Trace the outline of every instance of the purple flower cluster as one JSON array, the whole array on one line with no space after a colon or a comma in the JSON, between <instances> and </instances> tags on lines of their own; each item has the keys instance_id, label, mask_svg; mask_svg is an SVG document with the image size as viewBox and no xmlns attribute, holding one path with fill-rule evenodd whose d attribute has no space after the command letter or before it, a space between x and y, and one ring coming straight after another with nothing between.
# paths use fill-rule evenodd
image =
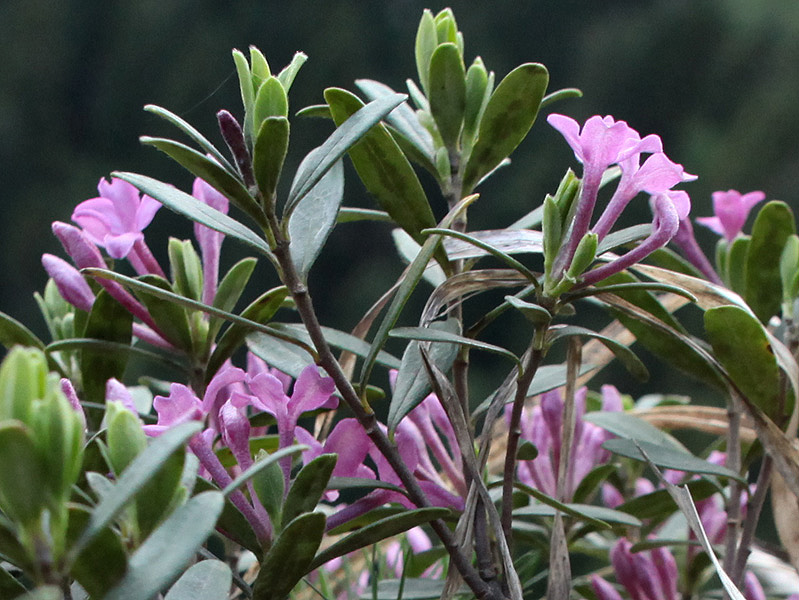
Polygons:
<instances>
[{"instance_id":1,"label":"purple flower cluster","mask_svg":"<svg viewBox=\"0 0 799 600\"><path fill-rule=\"evenodd\" d=\"M553 280L559 280L569 268L579 244L588 233L594 232L599 243L607 236L630 201L643 192L650 195L654 217L651 234L635 248L603 265L586 272L582 277L583 284L595 283L639 261L657 249L663 247L678 231L680 222L690 212L690 200L685 191L671 189L679 183L695 180L696 176L686 173L680 165L673 162L663 153L661 139L656 135L642 136L623 121L616 121L611 117L594 116L588 119L581 129L578 122L564 115L550 114L547 121L562 134L583 166L583 175L574 218L566 238L553 264ZM607 169L617 164L621 171L621 177L614 193L603 212L592 226L591 224L603 175ZM641 156L647 152L650 156L641 164Z\"/></svg>"},{"instance_id":2,"label":"purple flower cluster","mask_svg":"<svg viewBox=\"0 0 799 600\"><path fill-rule=\"evenodd\" d=\"M564 402L560 390L554 390L541 395L539 404L523 409L521 424L522 439L529 441L537 448L538 454L535 459L518 461L517 475L520 481L553 497L557 497L557 484L560 461ZM571 499L578 485L593 468L610 460L610 453L601 446L612 435L601 428L582 420L586 407L587 388L580 388L575 394L575 427L570 458L566 471L565 500ZM622 400L617 388L606 384L602 388L602 411L622 411Z\"/></svg>"}]
</instances>

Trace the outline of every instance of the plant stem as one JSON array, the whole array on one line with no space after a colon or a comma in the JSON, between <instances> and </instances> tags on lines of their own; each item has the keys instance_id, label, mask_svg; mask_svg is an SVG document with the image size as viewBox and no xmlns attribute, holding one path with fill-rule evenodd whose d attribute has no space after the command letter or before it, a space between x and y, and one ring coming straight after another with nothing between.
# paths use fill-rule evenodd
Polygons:
<instances>
[{"instance_id":1,"label":"plant stem","mask_svg":"<svg viewBox=\"0 0 799 600\"><path fill-rule=\"evenodd\" d=\"M742 488L738 480L732 480L730 487L730 492L726 507L727 517L727 527L725 539L725 554L723 566L725 571L730 574L736 561L735 557L738 544L738 536L741 529L741 513L740 509ZM727 438L727 449L726 466L737 473L741 470L740 434L741 412L740 401L733 392L729 398L728 411L729 426Z\"/></svg>"},{"instance_id":2,"label":"plant stem","mask_svg":"<svg viewBox=\"0 0 799 600\"><path fill-rule=\"evenodd\" d=\"M300 279L291 257L288 240L284 236L273 215L270 220L271 232L275 239L274 254L280 267L282 280L294 300L298 312L318 353L318 365L331 377L345 402L366 433L397 474L411 499L419 507L430 507L430 503L415 477L400 456L398 451L379 427L375 414L362 403L357 393L330 349L317 318L308 289ZM500 600L502 596L495 587L490 585L483 580L466 555L460 551L451 531L443 521L435 520L431 525L450 555L451 561L475 595L482 600Z\"/></svg>"},{"instance_id":3,"label":"plant stem","mask_svg":"<svg viewBox=\"0 0 799 600\"><path fill-rule=\"evenodd\" d=\"M508 546L512 549L513 536L512 531L512 512L513 504L512 500L513 486L516 463L516 456L521 434L520 425L523 406L527 391L543 357L543 350L533 346L529 354L523 370L517 377L516 389L511 414L503 473L502 511L501 516L502 527ZM537 339L539 332L537 329L534 335Z\"/></svg>"},{"instance_id":4,"label":"plant stem","mask_svg":"<svg viewBox=\"0 0 799 600\"><path fill-rule=\"evenodd\" d=\"M755 491L748 503L747 510L747 517L743 525L740 542L737 549L734 566L730 575L734 583L740 588L743 581L744 570L749 556L752 542L754 538L756 528L766 497L773 470L773 461L770 456L766 454L763 459L757 481Z\"/></svg>"}]
</instances>

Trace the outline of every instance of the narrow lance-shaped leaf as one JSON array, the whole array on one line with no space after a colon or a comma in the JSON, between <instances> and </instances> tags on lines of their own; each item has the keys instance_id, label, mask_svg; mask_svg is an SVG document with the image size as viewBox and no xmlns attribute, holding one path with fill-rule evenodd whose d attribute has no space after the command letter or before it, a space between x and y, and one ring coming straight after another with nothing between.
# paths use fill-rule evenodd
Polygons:
<instances>
[{"instance_id":1,"label":"narrow lance-shaped leaf","mask_svg":"<svg viewBox=\"0 0 799 600\"><path fill-rule=\"evenodd\" d=\"M515 149L528 133L535 120L548 83L549 76L545 66L535 63L526 63L511 71L499 84L489 100L479 126L477 137L463 172L463 188L466 193L470 192L483 177L493 169Z\"/></svg>"},{"instance_id":2,"label":"narrow lance-shaped leaf","mask_svg":"<svg viewBox=\"0 0 799 600\"><path fill-rule=\"evenodd\" d=\"M431 163L434 159L433 138L420 122L416 114L407 102L402 102L386 116L385 121L393 127L411 143L415 146L420 153ZM358 79L355 83L358 88L368 99L373 100L385 96L396 94L395 90L384 84L376 81L365 79Z\"/></svg>"},{"instance_id":3,"label":"narrow lance-shaped leaf","mask_svg":"<svg viewBox=\"0 0 799 600\"><path fill-rule=\"evenodd\" d=\"M199 547L212 532L223 507L224 499L219 492L209 491L195 496L169 516L159 528L149 536L130 558L128 571L120 583L105 596L105 600L148 600L178 577L193 557Z\"/></svg>"},{"instance_id":4,"label":"narrow lance-shaped leaf","mask_svg":"<svg viewBox=\"0 0 799 600\"><path fill-rule=\"evenodd\" d=\"M415 240L421 242L421 229L435 227L435 219L424 191L413 169L401 150L383 125L377 124L349 149L349 155L364 185L375 197L383 209L390 214L397 224L407 231ZM345 90L330 88L325 91L325 98L329 105L335 122L340 126L363 107L361 100Z\"/></svg>"},{"instance_id":5,"label":"narrow lance-shaped leaf","mask_svg":"<svg viewBox=\"0 0 799 600\"><path fill-rule=\"evenodd\" d=\"M236 206L262 227L267 227L266 218L261 208L247 190L243 183L237 177L232 175L216 162L191 148L173 140L143 136L140 139L142 143L153 146L164 152L189 171L196 176L204 180L227 198Z\"/></svg>"},{"instance_id":6,"label":"narrow lance-shaped leaf","mask_svg":"<svg viewBox=\"0 0 799 600\"><path fill-rule=\"evenodd\" d=\"M430 393L432 388L426 371L420 349L419 341L412 341L406 348L402 358L402 362L398 371L390 406L387 424L390 432L394 431L402 419ZM443 372L449 371L458 353L458 346L450 343L432 343L429 349L429 356L432 362ZM456 319L450 319L444 322L433 322L429 328L422 330L428 332L428 338L438 333L456 335L460 333L459 325Z\"/></svg>"},{"instance_id":7,"label":"narrow lance-shaped leaf","mask_svg":"<svg viewBox=\"0 0 799 600\"><path fill-rule=\"evenodd\" d=\"M322 454L306 464L299 472L294 479L286 497L283 510L283 519L289 522L301 514L313 511L322 497L337 461L337 454Z\"/></svg>"},{"instance_id":8,"label":"narrow lance-shaped leaf","mask_svg":"<svg viewBox=\"0 0 799 600\"><path fill-rule=\"evenodd\" d=\"M298 204L289 217L289 231L291 256L300 277L304 281L336 223L337 214L344 195L344 171L342 163L338 161Z\"/></svg>"},{"instance_id":9,"label":"narrow lance-shaped leaf","mask_svg":"<svg viewBox=\"0 0 799 600\"><path fill-rule=\"evenodd\" d=\"M42 349L45 347L44 343L24 325L6 313L0 312L0 342L6 349L10 349L14 345L19 345L35 347Z\"/></svg>"},{"instance_id":10,"label":"narrow lance-shaped leaf","mask_svg":"<svg viewBox=\"0 0 799 600\"><path fill-rule=\"evenodd\" d=\"M637 356L628 348L624 345L612 339L602 335L589 329L577 326L566 326L555 329L555 327L548 332L547 340L550 344L564 337L578 336L596 339L603 343L608 349L612 351L630 373L640 380L645 381L648 377L648 371L645 366Z\"/></svg>"},{"instance_id":11,"label":"narrow lance-shaped leaf","mask_svg":"<svg viewBox=\"0 0 799 600\"><path fill-rule=\"evenodd\" d=\"M79 553L104 527L108 525L148 482L156 472L162 468L174 452L181 451L190 438L202 428L200 422L191 422L176 426L154 440L147 449L138 456L122 474L112 489L93 510L88 524L81 536L69 551L75 554Z\"/></svg>"},{"instance_id":12,"label":"narrow lance-shaped leaf","mask_svg":"<svg viewBox=\"0 0 799 600\"><path fill-rule=\"evenodd\" d=\"M423 524L443 517L449 514L449 509L437 507L426 508L409 510L397 515L388 517L366 526L351 534L319 553L308 568L308 572L335 558L365 547Z\"/></svg>"},{"instance_id":13,"label":"narrow lance-shaped leaf","mask_svg":"<svg viewBox=\"0 0 799 600\"><path fill-rule=\"evenodd\" d=\"M171 185L143 175L125 172L113 172L113 176L130 183L146 194L156 199L169 209L181 214L194 221L243 242L275 262L274 258L266 242L255 232L239 222L225 214L212 208L200 200L188 194L177 189Z\"/></svg>"},{"instance_id":14,"label":"narrow lance-shaped leaf","mask_svg":"<svg viewBox=\"0 0 799 600\"><path fill-rule=\"evenodd\" d=\"M146 307L156 324L169 341L190 354L192 350L192 337L190 329L189 320L185 307L170 301L159 295L150 294L146 289L136 289L136 294ZM174 292L170 283L156 275L143 275L138 280L152 287L159 288L171 294L182 297Z\"/></svg>"},{"instance_id":15,"label":"narrow lance-shaped leaf","mask_svg":"<svg viewBox=\"0 0 799 600\"><path fill-rule=\"evenodd\" d=\"M388 336L389 331L393 328L405 304L421 278L428 263L432 258L440 242L440 236L434 234L426 240L416 257L408 268L374 338L370 351L365 360L361 370L360 387L364 389L371 373L372 367ZM442 221L440 225L445 228L450 226L454 219L473 202L477 199L478 195L472 195L461 200L448 214Z\"/></svg>"},{"instance_id":16,"label":"narrow lance-shaped leaf","mask_svg":"<svg viewBox=\"0 0 799 600\"><path fill-rule=\"evenodd\" d=\"M319 148L314 161L310 162L302 169L298 169L291 187L284 211L284 217L292 212L295 206L339 159L376 124L404 100L406 96L399 94L379 98L365 106L334 131L331 135Z\"/></svg>"},{"instance_id":17,"label":"narrow lance-shaped leaf","mask_svg":"<svg viewBox=\"0 0 799 600\"><path fill-rule=\"evenodd\" d=\"M164 119L180 129L194 141L205 153L209 154L232 175L236 175L236 170L216 147L209 141L194 127L177 115L162 107L154 105L146 105L143 109Z\"/></svg>"}]
</instances>

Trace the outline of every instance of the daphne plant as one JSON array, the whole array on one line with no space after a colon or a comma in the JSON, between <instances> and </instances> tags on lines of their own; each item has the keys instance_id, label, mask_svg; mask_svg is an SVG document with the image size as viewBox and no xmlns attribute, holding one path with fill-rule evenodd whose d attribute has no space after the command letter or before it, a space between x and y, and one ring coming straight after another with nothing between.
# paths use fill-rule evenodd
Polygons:
<instances>
[{"instance_id":1,"label":"daphne plant","mask_svg":"<svg viewBox=\"0 0 799 600\"><path fill-rule=\"evenodd\" d=\"M415 41L416 77L405 96L372 79L355 82L360 95L338 87L323 90L324 103L299 110L299 116L322 116L334 131L304 157L289 161L294 80L307 57L300 52L276 75L261 50L233 51L243 107L217 111L222 150L182 118L161 107L147 106L190 140L141 137L195 176L191 193L145 175L119 171L98 184L99 196L78 204L69 223L52 224L69 260L47 254L41 260L51 279L39 301L53 341L46 343L6 314L0 318L0 341L11 348L0 375L0 589L11 597L226 599L282 600L314 584L325 598L372 586L374 597L450 597L463 591L483 600L532 597L638 598L704 594L715 574L729 597L761 598L747 561L770 483L778 506L796 506L799 460L790 440L795 434L799 370L793 357L799 252L793 217L785 203L769 202L759 210L750 237L740 234L749 211L764 194L715 194L716 217L701 222L724 235L713 267L694 238L688 192L678 187L697 179L664 153L662 141L608 115L579 122L561 113L546 116L580 162L540 204L503 229L470 229L469 215L483 181L503 167L551 103L581 95L571 88L548 93L549 73L539 62L524 63L497 79L478 56L469 62L453 11L423 12ZM358 321L322 323L314 302L326 291L310 275L333 230L352 220L389 222L407 267ZM634 402L609 384L596 394L583 384L613 359L639 380L649 375L632 342L726 396L726 410L657 395ZM194 222L194 240L171 239L162 245L145 229L164 206ZM727 454L723 465L707 450L696 455L666 431L677 422L712 435ZM346 207L344 159L377 203L370 209ZM637 197L649 198L653 221L618 229ZM684 326L675 309L690 303L703 312L704 330ZM596 572L572 571L571 556L581 551L605 561ZM435 285L419 315L411 317L409 300L426 279ZM507 362L502 376L474 371L486 351ZM600 331L584 316L586 303L606 309L614 322ZM388 557L384 582L360 562L363 553ZM702 549L685 550L663 531L667 520ZM280 285L264 291L251 276L259 262ZM790 522L777 523L797 566ZM764 324L787 322L786 343ZM240 243L256 257L222 257ZM518 330L524 342L500 340L499 330ZM126 369L132 361L148 376L135 383ZM749 489L746 475L760 461L756 487ZM417 169L427 170L439 189L423 185ZM675 566L685 559L692 576L678 579ZM659 485L641 476L670 468ZM349 290L362 299L374 290ZM673 241L686 260L666 248Z\"/></svg>"}]
</instances>

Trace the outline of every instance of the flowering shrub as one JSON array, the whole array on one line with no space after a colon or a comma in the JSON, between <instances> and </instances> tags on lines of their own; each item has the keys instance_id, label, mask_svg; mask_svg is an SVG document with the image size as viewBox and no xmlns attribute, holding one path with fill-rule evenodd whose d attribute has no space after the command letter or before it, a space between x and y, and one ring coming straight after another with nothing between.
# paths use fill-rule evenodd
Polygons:
<instances>
[{"instance_id":1,"label":"flowering shrub","mask_svg":"<svg viewBox=\"0 0 799 600\"><path fill-rule=\"evenodd\" d=\"M408 96L370 79L356 82L361 95L333 87L324 91L325 103L297 113L333 121L334 133L302 159L294 174L283 173L290 140L289 91L306 58L301 52L276 75L259 49L233 53L244 109L217 113L225 153L181 118L161 107L146 107L181 131L191 142L142 137L196 176L191 193L141 174L118 172L100 180L98 197L78 203L69 222L52 224L67 257L42 256L50 280L38 300L52 339L46 342L8 315L0 315L0 340L8 349L0 376L0 597L215 600L227 599L452 597L635 600L718 597L755 600L799 589L795 512L799 495L797 330L794 315L799 289L799 242L792 213L784 202L766 202L745 235L747 216L766 194L730 191L713 194L714 216L695 219L721 236L713 263L695 242L688 191L695 177L664 154L662 141L610 116L594 116L581 123L548 107L581 94L572 88L547 93L548 71L538 63L522 64L498 81L479 57L466 67L463 39L451 10L422 14L415 47L419 83L408 80ZM406 268L357 323L322 325L312 300L325 294L307 278L333 229L351 220L391 222ZM511 227L470 231L467 217L482 182L505 165L542 110L573 151L582 173L568 169L557 189ZM590 378L614 359L639 380L649 375L637 347L724 396L724 409L663 395L632 401L623 379L596 389ZM756 528L769 490L784 551L781 578L761 567ZM162 206L194 221L194 240L169 239L165 253L151 250L146 229ZM475 398L473 369L484 352L495 353L510 367L486 398ZM345 155L378 205L375 210L347 207L343 185ZM624 210L641 195L649 199L653 221L620 229ZM397 326L424 279L435 285L413 327ZM485 341L486 333L505 327L526 332L522 351ZM670 435L678 427L703 432L714 440L698 454ZM255 254L220 272L222 249L234 242ZM611 322L601 331L585 325L585 303L605 309ZM687 304L703 314L703 329L685 327L676 311ZM264 291L251 276L260 261L281 283ZM440 202L420 184L419 168L437 182ZM132 381L129 363L149 376ZM378 296L374 290L351 290L360 297Z\"/></svg>"}]
</instances>

